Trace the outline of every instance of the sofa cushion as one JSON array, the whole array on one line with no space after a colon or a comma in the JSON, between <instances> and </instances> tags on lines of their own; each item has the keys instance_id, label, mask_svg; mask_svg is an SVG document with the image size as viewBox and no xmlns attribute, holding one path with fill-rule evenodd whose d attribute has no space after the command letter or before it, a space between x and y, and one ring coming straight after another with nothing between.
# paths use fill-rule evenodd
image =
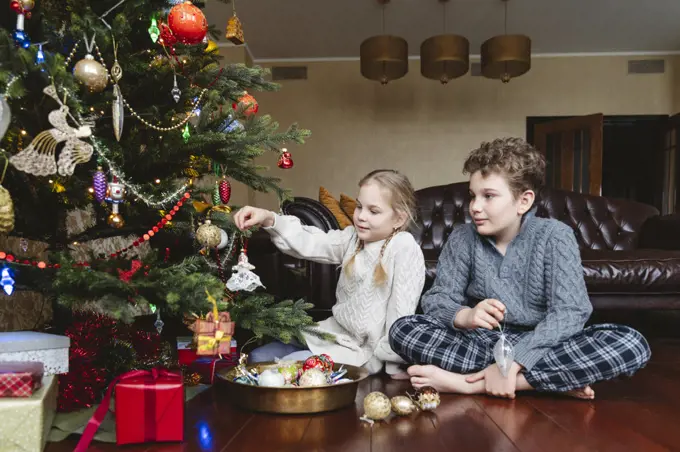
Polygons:
<instances>
[{"instance_id":1,"label":"sofa cushion","mask_svg":"<svg viewBox=\"0 0 680 452\"><path fill-rule=\"evenodd\" d=\"M331 194L328 190L323 187L319 187L319 202L325 206L333 215L337 221L341 230L353 224L352 221L343 210L338 200L334 197Z\"/></svg>"},{"instance_id":2,"label":"sofa cushion","mask_svg":"<svg viewBox=\"0 0 680 452\"><path fill-rule=\"evenodd\" d=\"M592 250L582 250L582 258L585 277L589 292L608 293L680 293L680 253L673 251L639 249L628 251Z\"/></svg>"}]
</instances>

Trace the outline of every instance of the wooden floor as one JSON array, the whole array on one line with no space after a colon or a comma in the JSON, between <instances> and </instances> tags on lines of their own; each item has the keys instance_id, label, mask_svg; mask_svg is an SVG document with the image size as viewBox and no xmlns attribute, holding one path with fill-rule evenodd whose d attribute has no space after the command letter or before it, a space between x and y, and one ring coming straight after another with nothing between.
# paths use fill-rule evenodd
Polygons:
<instances>
[{"instance_id":1,"label":"wooden floor","mask_svg":"<svg viewBox=\"0 0 680 452\"><path fill-rule=\"evenodd\" d=\"M184 444L152 444L116 448L114 444L92 443L91 451L131 450L138 451L338 451L346 452L411 451L542 451L558 452L593 451L652 451L680 450L680 339L652 342L652 362L631 379L603 383L595 386L596 401L586 402L546 395L522 394L515 401L499 400L484 396L466 396L444 395L441 406L433 413L423 413L404 418L390 418L388 422L370 426L360 421L363 397L367 392L378 390L393 396L410 389L407 382L396 382L375 376L364 382L357 397L355 407L324 415L304 416L260 415L235 409L216 392L208 391L187 403L186 440ZM72 451L77 438L47 445L46 452Z\"/></svg>"}]
</instances>

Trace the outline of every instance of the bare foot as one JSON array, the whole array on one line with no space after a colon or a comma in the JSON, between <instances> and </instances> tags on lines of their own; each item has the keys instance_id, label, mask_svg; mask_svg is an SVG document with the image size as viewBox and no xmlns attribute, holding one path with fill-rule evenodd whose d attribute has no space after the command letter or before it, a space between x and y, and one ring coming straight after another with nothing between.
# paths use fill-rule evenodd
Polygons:
<instances>
[{"instance_id":1,"label":"bare foot","mask_svg":"<svg viewBox=\"0 0 680 452\"><path fill-rule=\"evenodd\" d=\"M411 377L408 372L404 371L398 373L390 375L391 379L398 380L407 380L411 378Z\"/></svg>"},{"instance_id":2,"label":"bare foot","mask_svg":"<svg viewBox=\"0 0 680 452\"><path fill-rule=\"evenodd\" d=\"M593 389L589 386L584 386L586 387L573 390L559 393L561 394L575 398L585 400L593 400L595 397L595 393Z\"/></svg>"},{"instance_id":3,"label":"bare foot","mask_svg":"<svg viewBox=\"0 0 680 452\"><path fill-rule=\"evenodd\" d=\"M411 378L411 382L414 388L418 389L424 386L431 386L441 392L447 392L463 394L477 394L485 392L485 384L483 380L473 383L467 383L464 375L454 373L446 371L434 365L414 365L409 367L407 371Z\"/></svg>"}]
</instances>

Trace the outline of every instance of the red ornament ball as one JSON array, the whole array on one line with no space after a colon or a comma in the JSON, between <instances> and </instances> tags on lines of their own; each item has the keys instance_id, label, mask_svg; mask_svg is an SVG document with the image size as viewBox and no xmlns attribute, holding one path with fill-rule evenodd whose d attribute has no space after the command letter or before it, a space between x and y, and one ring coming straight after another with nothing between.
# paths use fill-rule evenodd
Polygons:
<instances>
[{"instance_id":1,"label":"red ornament ball","mask_svg":"<svg viewBox=\"0 0 680 452\"><path fill-rule=\"evenodd\" d=\"M303 372L313 368L317 368L325 372L331 371L333 367L334 363L328 354L323 354L319 355L314 355L308 358L303 364Z\"/></svg>"},{"instance_id":2,"label":"red ornament ball","mask_svg":"<svg viewBox=\"0 0 680 452\"><path fill-rule=\"evenodd\" d=\"M175 37L181 42L185 44L196 44L201 43L207 34L208 24L204 14L199 8L193 5L189 0L173 7L168 16L168 24Z\"/></svg>"},{"instance_id":3,"label":"red ornament ball","mask_svg":"<svg viewBox=\"0 0 680 452\"><path fill-rule=\"evenodd\" d=\"M282 169L289 169L293 167L294 165L292 158L291 153L287 151L283 151L278 161L277 166Z\"/></svg>"},{"instance_id":4,"label":"red ornament ball","mask_svg":"<svg viewBox=\"0 0 680 452\"><path fill-rule=\"evenodd\" d=\"M324 362L316 355L315 355L306 359L302 366L303 371L306 371L313 368L318 368L321 370L325 369L324 368Z\"/></svg>"},{"instance_id":5,"label":"red ornament ball","mask_svg":"<svg viewBox=\"0 0 680 452\"><path fill-rule=\"evenodd\" d=\"M23 13L24 9L20 2L17 0L12 0L10 3L10 9L16 13L19 14Z\"/></svg>"},{"instance_id":6,"label":"red ornament ball","mask_svg":"<svg viewBox=\"0 0 680 452\"><path fill-rule=\"evenodd\" d=\"M257 103L256 99L251 95L247 93L240 98L239 97L238 103L233 103L233 109L235 110L240 106L238 105L243 105L243 114L246 116L250 116L258 112L259 108L258 101Z\"/></svg>"}]
</instances>

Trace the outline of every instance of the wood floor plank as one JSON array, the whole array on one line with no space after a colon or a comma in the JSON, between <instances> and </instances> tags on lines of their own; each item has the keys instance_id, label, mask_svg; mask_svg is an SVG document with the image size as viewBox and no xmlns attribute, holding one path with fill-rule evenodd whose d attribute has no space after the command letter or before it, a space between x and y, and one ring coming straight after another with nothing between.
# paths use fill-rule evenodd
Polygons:
<instances>
[{"instance_id":1,"label":"wood floor plank","mask_svg":"<svg viewBox=\"0 0 680 452\"><path fill-rule=\"evenodd\" d=\"M282 415L261 413L257 415L240 430L229 443L222 448L222 452L229 452L275 451L299 451L298 446L312 418L305 415Z\"/></svg>"},{"instance_id":2,"label":"wood floor plank","mask_svg":"<svg viewBox=\"0 0 680 452\"><path fill-rule=\"evenodd\" d=\"M442 404L431 414L440 442L444 447L440 450L448 450L453 452L474 451L478 452L489 451L499 452L504 451L520 451L502 430L476 401L477 396L442 395Z\"/></svg>"},{"instance_id":3,"label":"wood floor plank","mask_svg":"<svg viewBox=\"0 0 680 452\"><path fill-rule=\"evenodd\" d=\"M313 416L300 442L298 451L351 452L370 452L371 440L371 431L359 418L363 413L363 399L371 390L371 379L366 379L359 385L354 405L337 411Z\"/></svg>"},{"instance_id":4,"label":"wood floor plank","mask_svg":"<svg viewBox=\"0 0 680 452\"><path fill-rule=\"evenodd\" d=\"M631 411L631 407L615 401L601 400L592 402L588 401L571 400L554 396L527 396L526 401L576 437L581 439L589 444L592 450L621 452L628 451L643 451L647 452L666 451L667 448L639 432L631 421L635 417L634 411L639 410L638 404L632 404L635 408Z\"/></svg>"},{"instance_id":5,"label":"wood floor plank","mask_svg":"<svg viewBox=\"0 0 680 452\"><path fill-rule=\"evenodd\" d=\"M570 433L532 406L520 395L514 400L506 400L483 396L476 397L475 400L492 420L515 445L519 449L524 452L542 452L547 450L546 445L550 444L549 451L554 452L583 452L592 450L589 444L582 441Z\"/></svg>"}]
</instances>

